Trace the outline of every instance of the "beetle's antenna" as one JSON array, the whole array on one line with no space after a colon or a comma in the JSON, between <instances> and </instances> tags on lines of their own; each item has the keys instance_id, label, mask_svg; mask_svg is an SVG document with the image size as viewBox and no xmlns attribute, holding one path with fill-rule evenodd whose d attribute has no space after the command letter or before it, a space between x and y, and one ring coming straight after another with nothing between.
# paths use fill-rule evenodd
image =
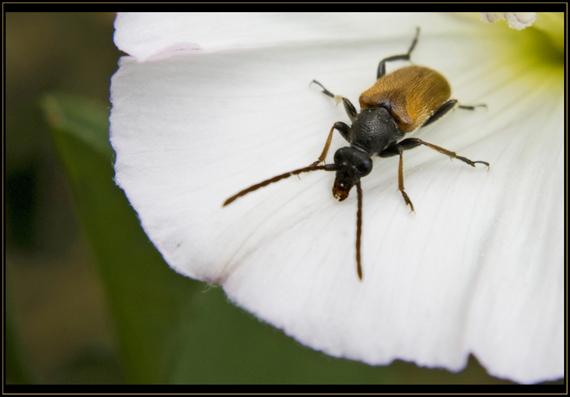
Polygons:
<instances>
[{"instance_id":1,"label":"beetle's antenna","mask_svg":"<svg viewBox=\"0 0 570 397\"><path fill-rule=\"evenodd\" d=\"M281 180L289 177L293 175L297 175L304 172L309 172L319 170L332 171L336 171L339 167L335 164L321 165L311 164L310 166L299 169L282 174L261 182L241 191L233 196L227 199L221 207L224 207L230 204L238 198L243 196L258 189L266 186L272 183L277 182Z\"/></svg>"},{"instance_id":2,"label":"beetle's antenna","mask_svg":"<svg viewBox=\"0 0 570 397\"><path fill-rule=\"evenodd\" d=\"M360 253L361 243L362 221L362 189L359 180L356 184L358 199L357 222L356 250L357 272L360 281L362 281L362 271Z\"/></svg>"}]
</instances>

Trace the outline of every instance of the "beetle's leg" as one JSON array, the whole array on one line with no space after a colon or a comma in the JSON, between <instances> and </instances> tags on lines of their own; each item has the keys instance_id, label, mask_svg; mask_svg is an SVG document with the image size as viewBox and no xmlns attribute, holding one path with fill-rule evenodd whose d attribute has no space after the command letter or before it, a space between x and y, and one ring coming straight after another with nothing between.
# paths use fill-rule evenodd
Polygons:
<instances>
[{"instance_id":1,"label":"beetle's leg","mask_svg":"<svg viewBox=\"0 0 570 397\"><path fill-rule=\"evenodd\" d=\"M398 143L394 143L390 145L380 153L378 153L379 156L384 158L399 155L400 157L398 172L398 189L401 193L407 205L410 205L412 212L415 212L413 205L407 194L404 190L403 169L403 151L412 149L421 145L427 146L435 150L452 158L456 158L472 166L478 163L484 164L490 168L489 163L482 161L473 161L461 156L457 156L455 152L452 152L435 145L428 143L417 138L410 138L402 140Z\"/></svg>"},{"instance_id":2,"label":"beetle's leg","mask_svg":"<svg viewBox=\"0 0 570 397\"><path fill-rule=\"evenodd\" d=\"M458 102L456 99L451 99L434 112L430 118L421 126L424 127L438 120L446 114L455 107ZM462 109L474 111L478 107L486 107L486 104L479 104L475 105L458 105L457 108Z\"/></svg>"},{"instance_id":3,"label":"beetle's leg","mask_svg":"<svg viewBox=\"0 0 570 397\"><path fill-rule=\"evenodd\" d=\"M406 205L409 205L411 209L411 212L415 212L413 205L409 197L405 191L404 183L403 168L403 150L407 150L397 143L388 146L388 147L379 154L380 157L391 157L397 155L400 157L398 171L398 189L401 193L405 201Z\"/></svg>"},{"instance_id":4,"label":"beetle's leg","mask_svg":"<svg viewBox=\"0 0 570 397\"><path fill-rule=\"evenodd\" d=\"M421 126L424 127L436 121L442 117L450 111L450 110L454 108L458 101L454 99L452 99L445 103L431 115L431 117Z\"/></svg>"},{"instance_id":5,"label":"beetle's leg","mask_svg":"<svg viewBox=\"0 0 570 397\"><path fill-rule=\"evenodd\" d=\"M414 209L413 205L407 194L404 190L405 189L404 185L403 172L403 150L400 150L399 157L400 157L399 161L398 174L398 189L401 193L406 203L406 205L409 205L411 209L411 212L415 212Z\"/></svg>"},{"instance_id":6,"label":"beetle's leg","mask_svg":"<svg viewBox=\"0 0 570 397\"><path fill-rule=\"evenodd\" d=\"M487 108L487 105L483 103L482 104L470 105L459 105L458 107L459 109L463 109L472 111L476 110L477 107L480 107Z\"/></svg>"},{"instance_id":7,"label":"beetle's leg","mask_svg":"<svg viewBox=\"0 0 570 397\"><path fill-rule=\"evenodd\" d=\"M350 100L346 98L339 95L335 95L324 87L322 84L315 80L311 81L319 86L323 89L323 93L328 96L334 99L338 104L342 101L346 112L352 122L354 122L357 115L357 112L354 106L350 101Z\"/></svg>"},{"instance_id":8,"label":"beetle's leg","mask_svg":"<svg viewBox=\"0 0 570 397\"><path fill-rule=\"evenodd\" d=\"M347 97L342 97L343 104L346 112L352 122L354 122L357 116L357 112L354 106Z\"/></svg>"},{"instance_id":9,"label":"beetle's leg","mask_svg":"<svg viewBox=\"0 0 570 397\"><path fill-rule=\"evenodd\" d=\"M416 29L416 34L408 51L406 54L390 56L381 60L378 66L377 73L377 79L378 79L386 74L386 62L394 61L399 60L405 60L409 61L411 54L415 47L417 43L419 37L420 29L418 26Z\"/></svg>"},{"instance_id":10,"label":"beetle's leg","mask_svg":"<svg viewBox=\"0 0 570 397\"><path fill-rule=\"evenodd\" d=\"M349 129L348 125L342 122L336 122L331 129L324 148L322 152L317 161L314 162L313 165L316 165L324 161L327 155L332 139L334 130L337 129L348 142L349 133Z\"/></svg>"},{"instance_id":11,"label":"beetle's leg","mask_svg":"<svg viewBox=\"0 0 570 397\"><path fill-rule=\"evenodd\" d=\"M465 157L459 156L455 153L435 145L426 142L418 138L409 138L397 143L404 150L408 150L416 147L420 145L423 145L428 147L450 157L452 159L456 158L474 167L478 163L483 164L490 168L489 162L481 161L473 161Z\"/></svg>"}]
</instances>

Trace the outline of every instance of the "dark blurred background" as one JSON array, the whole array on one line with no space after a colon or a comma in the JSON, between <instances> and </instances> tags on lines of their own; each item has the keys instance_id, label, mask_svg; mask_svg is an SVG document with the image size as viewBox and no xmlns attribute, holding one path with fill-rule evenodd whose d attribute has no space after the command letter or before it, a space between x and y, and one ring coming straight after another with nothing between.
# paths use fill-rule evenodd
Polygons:
<instances>
[{"instance_id":1,"label":"dark blurred background","mask_svg":"<svg viewBox=\"0 0 570 397\"><path fill-rule=\"evenodd\" d=\"M7 358L6 382L27 381L34 383L94 383L122 381L114 346L114 338L104 294L89 252L78 225L65 174L52 148L51 135L40 104L41 95L48 92L67 92L109 103L110 78L117 68L117 61L121 54L113 42L115 13L18 13L6 12L5 17L5 190L5 233L7 343L14 348Z\"/></svg>"}]
</instances>

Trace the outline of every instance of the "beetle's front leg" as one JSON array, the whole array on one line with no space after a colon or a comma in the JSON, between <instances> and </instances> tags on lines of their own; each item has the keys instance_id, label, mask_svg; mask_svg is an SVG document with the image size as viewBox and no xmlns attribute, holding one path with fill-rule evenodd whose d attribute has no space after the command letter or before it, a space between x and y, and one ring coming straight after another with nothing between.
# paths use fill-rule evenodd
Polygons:
<instances>
[{"instance_id":1,"label":"beetle's front leg","mask_svg":"<svg viewBox=\"0 0 570 397\"><path fill-rule=\"evenodd\" d=\"M322 152L317 161L314 162L313 165L316 165L324 161L327 155L332 139L334 130L337 129L346 140L348 141L350 127L346 124L342 122L336 122L331 129L324 148Z\"/></svg>"},{"instance_id":2,"label":"beetle's front leg","mask_svg":"<svg viewBox=\"0 0 570 397\"><path fill-rule=\"evenodd\" d=\"M311 81L319 86L323 89L323 93L328 96L334 99L338 104L342 101L346 112L352 122L354 122L356 118L358 113L355 108L353 104L351 103L349 99L339 95L335 95L324 87L322 84L315 80Z\"/></svg>"}]
</instances>

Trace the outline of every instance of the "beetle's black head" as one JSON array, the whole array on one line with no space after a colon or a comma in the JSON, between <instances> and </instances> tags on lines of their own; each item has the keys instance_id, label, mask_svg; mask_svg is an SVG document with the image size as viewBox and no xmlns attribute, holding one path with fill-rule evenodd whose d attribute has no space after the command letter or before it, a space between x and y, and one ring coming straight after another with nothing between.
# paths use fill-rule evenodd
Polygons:
<instances>
[{"instance_id":1,"label":"beetle's black head","mask_svg":"<svg viewBox=\"0 0 570 397\"><path fill-rule=\"evenodd\" d=\"M346 147L338 149L334 156L335 165L337 166L336 177L333 188L333 196L340 201L342 201L347 198L352 187L357 184L361 177L368 175L372 169L372 160L368 154L352 147Z\"/></svg>"}]
</instances>

